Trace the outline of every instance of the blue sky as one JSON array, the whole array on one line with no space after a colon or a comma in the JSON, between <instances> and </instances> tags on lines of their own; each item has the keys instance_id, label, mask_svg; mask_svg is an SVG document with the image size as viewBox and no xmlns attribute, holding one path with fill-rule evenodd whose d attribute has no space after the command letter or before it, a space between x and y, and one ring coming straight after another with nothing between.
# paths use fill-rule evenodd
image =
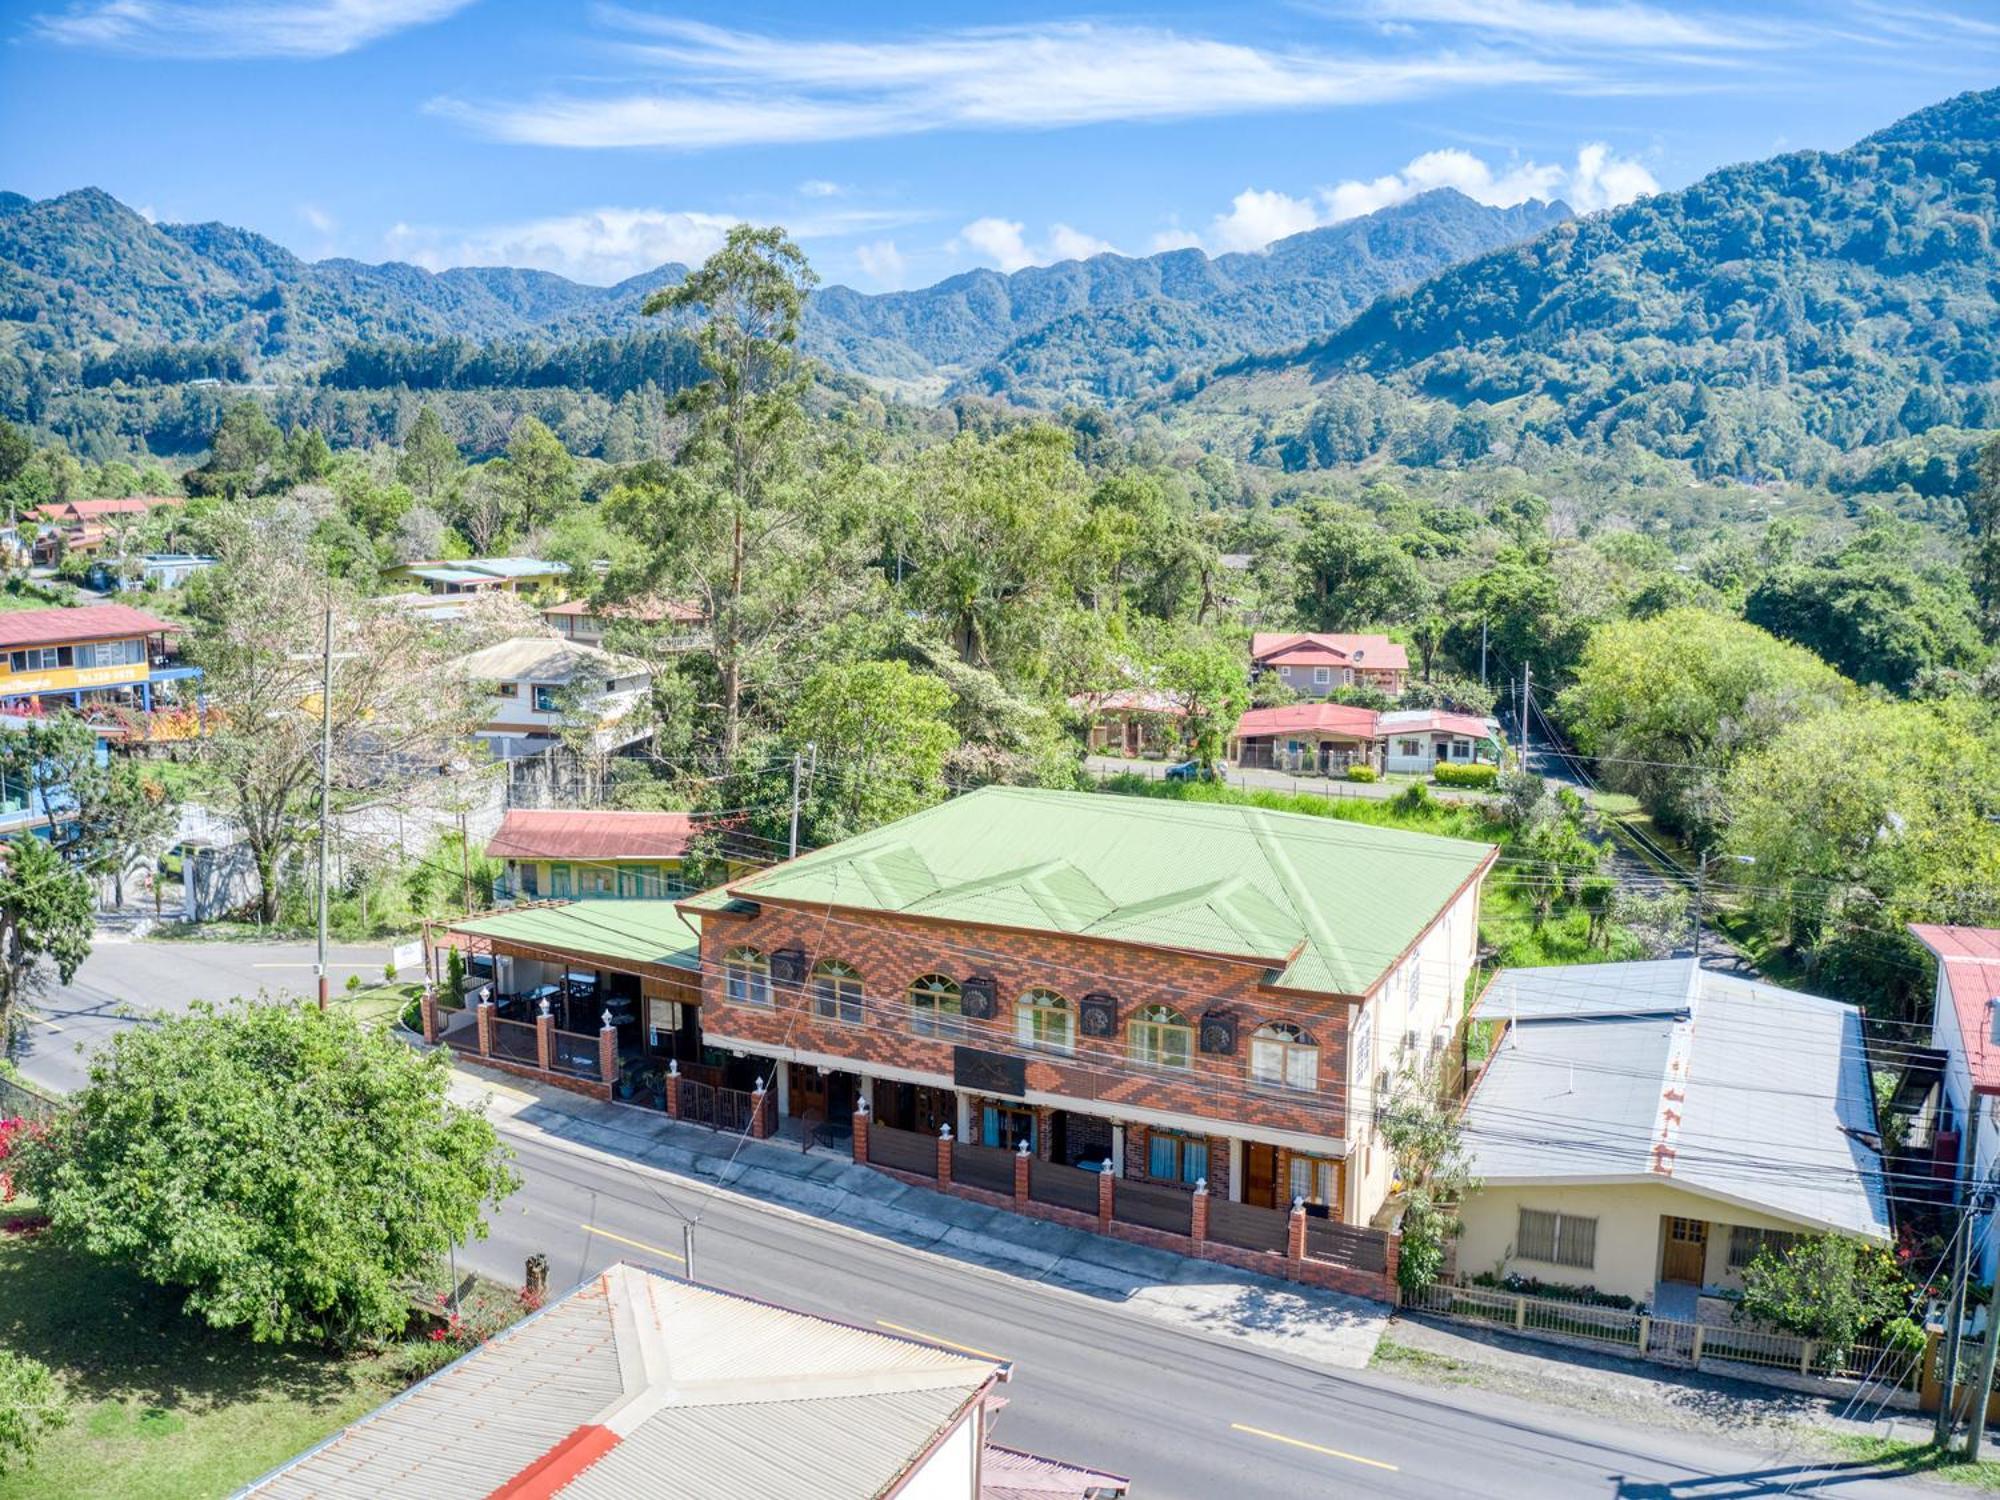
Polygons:
<instances>
[{"instance_id":1,"label":"blue sky","mask_svg":"<svg viewBox=\"0 0 2000 1500\"><path fill-rule=\"evenodd\" d=\"M1006 9L955 3L570 4L541 0L0 0L0 185L38 197L93 184L162 220L220 220L256 229L306 256L539 266L599 283L705 253L736 218L785 223L828 279L870 289L923 284L979 264L1009 268L1112 248L1136 254L1177 244L1241 250L1447 183L1492 203L1558 195L1587 210L1689 182L1718 165L1798 147L1837 148L1930 101L2000 82L2000 7L1971 0L1861 0L1705 5L1586 0L1303 0L1271 5L1018 3Z\"/></svg>"}]
</instances>

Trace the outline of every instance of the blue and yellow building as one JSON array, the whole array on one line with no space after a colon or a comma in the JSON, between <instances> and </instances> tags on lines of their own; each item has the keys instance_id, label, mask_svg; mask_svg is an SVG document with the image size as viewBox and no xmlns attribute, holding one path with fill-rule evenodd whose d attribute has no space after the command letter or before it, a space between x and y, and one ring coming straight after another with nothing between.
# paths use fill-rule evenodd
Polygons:
<instances>
[{"instance_id":1,"label":"blue and yellow building","mask_svg":"<svg viewBox=\"0 0 2000 1500\"><path fill-rule=\"evenodd\" d=\"M178 628L148 612L121 604L96 605L0 613L0 711L29 712L66 703L79 709L91 704L113 704L150 711L155 705L156 690L163 684L199 676L198 668L178 665L169 658L168 641Z\"/></svg>"}]
</instances>

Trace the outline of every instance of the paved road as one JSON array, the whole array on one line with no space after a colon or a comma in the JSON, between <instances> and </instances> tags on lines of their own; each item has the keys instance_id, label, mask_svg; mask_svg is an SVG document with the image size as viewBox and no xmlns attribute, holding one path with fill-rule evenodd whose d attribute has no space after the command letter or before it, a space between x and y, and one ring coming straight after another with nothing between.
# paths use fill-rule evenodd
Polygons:
<instances>
[{"instance_id":1,"label":"paved road","mask_svg":"<svg viewBox=\"0 0 2000 1500\"><path fill-rule=\"evenodd\" d=\"M16 1060L30 1079L64 1091L80 1086L87 1077L88 1055L122 1029L146 1024L151 1017L181 1013L195 999L223 1000L264 991L312 992L314 951L312 944L99 941L71 984L52 988L39 998ZM378 980L388 956L388 945L334 945L329 952L329 971L337 989L351 973Z\"/></svg>"},{"instance_id":2,"label":"paved road","mask_svg":"<svg viewBox=\"0 0 2000 1500\"><path fill-rule=\"evenodd\" d=\"M1016 1361L1016 1375L995 1431L999 1441L1129 1474L1145 1500L1366 1495L1445 1497L1733 1497L1786 1492L1874 1496L1922 1492L1906 1482L1830 1471L1786 1451L1731 1452L1702 1437L1617 1427L1469 1388L1436 1390L1371 1372L1332 1372L1165 1325L1079 1294L967 1268L902 1246L732 1198L696 1184L509 1130L525 1185L497 1217L491 1238L461 1251L460 1262L515 1283L528 1253L550 1255L552 1284L569 1284L619 1258L680 1270L682 1216L700 1213L695 1245L698 1278L711 1284L859 1324L917 1334Z\"/></svg>"},{"instance_id":3,"label":"paved road","mask_svg":"<svg viewBox=\"0 0 2000 1500\"><path fill-rule=\"evenodd\" d=\"M1351 782L1342 778L1319 775L1295 775L1285 771L1230 766L1225 779L1229 786L1341 798L1380 800L1396 796L1418 779L1414 777L1401 777L1375 782ZM1091 754L1084 763L1091 775L1102 777L1131 774L1155 780L1163 779L1168 762ZM1427 783L1432 791L1458 797L1477 795L1461 789L1443 790Z\"/></svg>"},{"instance_id":4,"label":"paved road","mask_svg":"<svg viewBox=\"0 0 2000 1500\"><path fill-rule=\"evenodd\" d=\"M553 1285L564 1286L621 1257L681 1270L681 1223L698 1215L694 1248L702 1281L858 1324L917 1334L1015 1361L1017 1374L996 1431L1001 1441L1131 1474L1145 1500L1324 1496L1609 1497L1706 1500L1790 1493L1876 1496L1925 1493L1909 1482L1823 1467L1784 1450L1730 1451L1700 1436L1619 1426L1479 1390L1414 1386L1375 1372L1335 1372L1123 1311L1113 1302L971 1267L550 1140L533 1129L502 1121L525 1185L495 1217L491 1237L460 1249L459 1264L517 1285L529 1253L548 1254ZM151 1013L176 1013L197 997L310 986L309 946L190 944L105 944L69 988L50 996L21 1063L30 1078L64 1088L82 1081L85 1052ZM335 978L382 962L379 949L341 948Z\"/></svg>"}]
</instances>

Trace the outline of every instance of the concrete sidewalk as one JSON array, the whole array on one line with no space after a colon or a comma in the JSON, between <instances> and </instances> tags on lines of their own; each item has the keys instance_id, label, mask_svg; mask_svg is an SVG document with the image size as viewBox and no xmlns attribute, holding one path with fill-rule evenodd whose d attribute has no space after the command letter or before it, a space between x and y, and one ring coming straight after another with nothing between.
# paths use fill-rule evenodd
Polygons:
<instances>
[{"instance_id":1,"label":"concrete sidewalk","mask_svg":"<svg viewBox=\"0 0 2000 1500\"><path fill-rule=\"evenodd\" d=\"M898 1242L993 1272L1056 1286L1174 1325L1236 1340L1328 1368L1357 1369L1368 1365L1391 1311L1383 1304L1289 1283L1024 1217L898 1181L824 1147L804 1152L796 1141L756 1141L674 1121L653 1110L593 1100L555 1088L459 1064L452 1093L461 1104L483 1103L500 1133L530 1136L696 1182L715 1184L749 1201Z\"/></svg>"}]
</instances>

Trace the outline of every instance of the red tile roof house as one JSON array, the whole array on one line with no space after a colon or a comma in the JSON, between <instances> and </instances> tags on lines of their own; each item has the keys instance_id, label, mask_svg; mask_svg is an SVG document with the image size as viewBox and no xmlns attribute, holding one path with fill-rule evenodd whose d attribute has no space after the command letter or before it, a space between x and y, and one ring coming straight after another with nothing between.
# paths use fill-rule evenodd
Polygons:
<instances>
[{"instance_id":1,"label":"red tile roof house","mask_svg":"<svg viewBox=\"0 0 2000 1500\"><path fill-rule=\"evenodd\" d=\"M730 1059L726 1088L772 1087L781 1117L854 1121L857 1158L1021 1213L1387 1300L1396 1240L1369 1227L1389 1198L1391 1159L1373 1123L1389 1079L1448 1040L1475 959L1480 894L1494 846L1250 807L991 786L692 898L681 906L700 927L701 1040Z\"/></svg>"},{"instance_id":2,"label":"red tile roof house","mask_svg":"<svg viewBox=\"0 0 2000 1500\"><path fill-rule=\"evenodd\" d=\"M1932 1026L1932 1046L1945 1053L1943 1099L1934 1139L1945 1164L1955 1163L1960 1180L1990 1180L2000 1157L2000 930L1947 925L1911 924L1910 931L1938 960L1938 977ZM1980 1238L1982 1262L1977 1275L1990 1284L2000 1266L2000 1237L1989 1213L1989 1225Z\"/></svg>"},{"instance_id":3,"label":"red tile roof house","mask_svg":"<svg viewBox=\"0 0 2000 1500\"><path fill-rule=\"evenodd\" d=\"M136 496L51 502L33 508L29 515L41 524L32 549L35 562L53 565L66 553L95 551L111 537L110 523L119 519L142 516L159 507L179 506L186 503L178 496Z\"/></svg>"},{"instance_id":4,"label":"red tile roof house","mask_svg":"<svg viewBox=\"0 0 2000 1500\"><path fill-rule=\"evenodd\" d=\"M386 1496L447 1500L748 1500L1118 1500L1130 1483L1117 1476L1001 1448L990 1441L1013 1369L1004 1361L812 1316L619 1262L237 1493L262 1500L373 1500Z\"/></svg>"},{"instance_id":5,"label":"red tile roof house","mask_svg":"<svg viewBox=\"0 0 2000 1500\"><path fill-rule=\"evenodd\" d=\"M1271 673L1300 696L1324 698L1340 687L1373 687L1393 697L1403 693L1410 665L1405 647L1379 634L1280 633L1256 632L1251 645L1252 676Z\"/></svg>"},{"instance_id":6,"label":"red tile roof house","mask_svg":"<svg viewBox=\"0 0 2000 1500\"><path fill-rule=\"evenodd\" d=\"M1090 752L1132 757L1148 754L1162 755L1178 751L1183 741L1182 723L1187 716L1187 702L1181 695L1152 689L1129 687L1072 695L1068 703L1087 723L1087 741Z\"/></svg>"},{"instance_id":7,"label":"red tile roof house","mask_svg":"<svg viewBox=\"0 0 2000 1500\"><path fill-rule=\"evenodd\" d=\"M504 896L526 899L592 897L659 899L689 894L692 888L681 879L684 860L701 822L690 812L527 810L509 810L485 850L489 858L505 860Z\"/></svg>"},{"instance_id":8,"label":"red tile roof house","mask_svg":"<svg viewBox=\"0 0 2000 1500\"><path fill-rule=\"evenodd\" d=\"M1377 712L1350 705L1314 702L1246 711L1230 734L1228 758L1240 767L1320 774L1341 774L1356 764L1383 770Z\"/></svg>"}]
</instances>

